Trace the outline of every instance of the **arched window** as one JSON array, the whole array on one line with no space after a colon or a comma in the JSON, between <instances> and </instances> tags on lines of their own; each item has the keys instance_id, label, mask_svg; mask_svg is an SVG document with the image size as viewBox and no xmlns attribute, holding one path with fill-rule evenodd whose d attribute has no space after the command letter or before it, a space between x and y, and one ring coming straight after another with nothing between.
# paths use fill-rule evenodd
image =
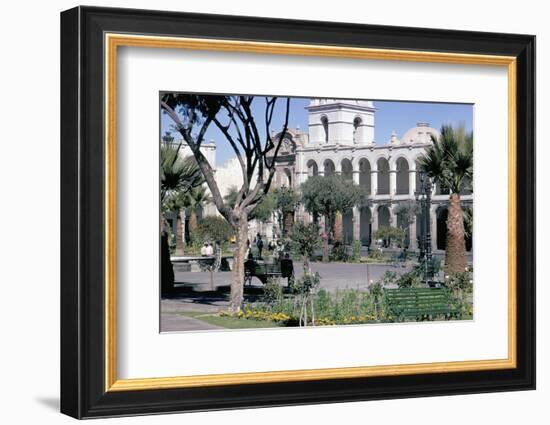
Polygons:
<instances>
[{"instance_id":1,"label":"arched window","mask_svg":"<svg viewBox=\"0 0 550 425\"><path fill-rule=\"evenodd\" d=\"M351 161L348 159L343 159L341 163L341 173L343 177L347 180L353 180L353 167Z\"/></svg>"},{"instance_id":2,"label":"arched window","mask_svg":"<svg viewBox=\"0 0 550 425\"><path fill-rule=\"evenodd\" d=\"M309 160L307 164L308 170L308 177L315 176L319 175L318 174L318 168L317 163L313 160Z\"/></svg>"},{"instance_id":3,"label":"arched window","mask_svg":"<svg viewBox=\"0 0 550 425\"><path fill-rule=\"evenodd\" d=\"M369 161L366 159L361 159L359 164L360 170L360 174L359 183L362 188L369 194L371 193L371 167Z\"/></svg>"},{"instance_id":4,"label":"arched window","mask_svg":"<svg viewBox=\"0 0 550 425\"><path fill-rule=\"evenodd\" d=\"M292 188L292 175L291 171L287 168L286 169L285 167L284 172L286 178L284 183L284 187L285 186L289 188Z\"/></svg>"},{"instance_id":5,"label":"arched window","mask_svg":"<svg viewBox=\"0 0 550 425\"><path fill-rule=\"evenodd\" d=\"M329 159L326 159L324 163L324 176L331 176L335 174L335 166L333 161Z\"/></svg>"},{"instance_id":6,"label":"arched window","mask_svg":"<svg viewBox=\"0 0 550 425\"><path fill-rule=\"evenodd\" d=\"M356 117L353 122L353 142L356 143L360 143L361 139L361 127L362 121L360 117Z\"/></svg>"},{"instance_id":7,"label":"arched window","mask_svg":"<svg viewBox=\"0 0 550 425\"><path fill-rule=\"evenodd\" d=\"M328 119L326 116L322 116L321 118L321 122L324 130L325 142L326 143L328 143L329 139L329 126Z\"/></svg>"},{"instance_id":8,"label":"arched window","mask_svg":"<svg viewBox=\"0 0 550 425\"><path fill-rule=\"evenodd\" d=\"M390 195L390 181L389 172L390 170L388 160L384 158L380 158L377 162L378 172L378 183L377 194L382 195Z\"/></svg>"},{"instance_id":9,"label":"arched window","mask_svg":"<svg viewBox=\"0 0 550 425\"><path fill-rule=\"evenodd\" d=\"M399 158L396 162L397 175L396 178L396 194L400 195L409 193L409 166L407 160L404 158Z\"/></svg>"}]
</instances>

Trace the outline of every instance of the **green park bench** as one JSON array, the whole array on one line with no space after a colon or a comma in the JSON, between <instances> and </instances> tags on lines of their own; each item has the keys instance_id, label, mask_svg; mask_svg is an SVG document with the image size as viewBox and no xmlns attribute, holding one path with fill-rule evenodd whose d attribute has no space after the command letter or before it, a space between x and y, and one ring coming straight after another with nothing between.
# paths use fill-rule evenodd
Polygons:
<instances>
[{"instance_id":1,"label":"green park bench","mask_svg":"<svg viewBox=\"0 0 550 425\"><path fill-rule=\"evenodd\" d=\"M260 262L249 258L244 264L245 272L245 285L251 285L252 278L257 277L264 285L271 279L288 278L288 284L289 286L294 278L293 262L289 259L285 259L272 263L268 263Z\"/></svg>"},{"instance_id":2,"label":"green park bench","mask_svg":"<svg viewBox=\"0 0 550 425\"><path fill-rule=\"evenodd\" d=\"M386 315L391 317L397 321L410 319L421 320L442 317L446 319L450 319L457 315L458 311L453 308L449 291L445 288L403 288L399 289L385 289Z\"/></svg>"}]
</instances>

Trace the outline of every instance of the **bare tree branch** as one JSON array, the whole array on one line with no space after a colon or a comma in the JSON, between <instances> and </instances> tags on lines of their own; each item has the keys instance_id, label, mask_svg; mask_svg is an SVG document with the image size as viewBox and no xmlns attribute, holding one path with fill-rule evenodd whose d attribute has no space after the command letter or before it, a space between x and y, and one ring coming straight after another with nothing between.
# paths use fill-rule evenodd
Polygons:
<instances>
[{"instance_id":1,"label":"bare tree branch","mask_svg":"<svg viewBox=\"0 0 550 425\"><path fill-rule=\"evenodd\" d=\"M185 127L181 122L177 114L169 105L162 101L161 102L161 106L175 122L181 135L190 148L204 177L212 195L213 200L219 212L233 225L235 224L235 217L232 210L227 206L225 204L214 177L214 171L206 158L200 150L200 145L197 141L193 139L190 129ZM199 134L200 138L204 136L205 130L212 121L213 117L208 115Z\"/></svg>"},{"instance_id":2,"label":"bare tree branch","mask_svg":"<svg viewBox=\"0 0 550 425\"><path fill-rule=\"evenodd\" d=\"M290 98L287 98L286 103L286 109L285 120L282 131L280 134L280 136L270 165L268 165L269 173L269 177L264 189L264 193L267 193L270 187L273 177L275 173L275 169L274 167L280 148L285 137L288 129L289 114L290 108ZM266 158L267 163L267 155L264 154Z\"/></svg>"}]
</instances>

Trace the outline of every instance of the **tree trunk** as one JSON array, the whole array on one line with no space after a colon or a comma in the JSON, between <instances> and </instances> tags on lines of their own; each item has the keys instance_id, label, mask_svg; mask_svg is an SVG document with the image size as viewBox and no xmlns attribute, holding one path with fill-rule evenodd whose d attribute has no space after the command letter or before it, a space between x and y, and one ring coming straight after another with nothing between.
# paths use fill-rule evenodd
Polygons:
<instances>
[{"instance_id":1,"label":"tree trunk","mask_svg":"<svg viewBox=\"0 0 550 425\"><path fill-rule=\"evenodd\" d=\"M334 236L335 242L339 242L342 243L343 239L343 220L342 215L340 211L337 211L335 216L334 231Z\"/></svg>"},{"instance_id":2,"label":"tree trunk","mask_svg":"<svg viewBox=\"0 0 550 425\"><path fill-rule=\"evenodd\" d=\"M229 310L233 314L235 314L241 310L244 298L244 265L247 247L248 233L248 218L246 214L242 214L238 219L237 223L236 248L233 254L233 281L231 285Z\"/></svg>"},{"instance_id":3,"label":"tree trunk","mask_svg":"<svg viewBox=\"0 0 550 425\"><path fill-rule=\"evenodd\" d=\"M290 211L292 212L286 212L284 216L283 225L283 234L286 238L287 237L291 234L293 225L294 223L294 211Z\"/></svg>"},{"instance_id":4,"label":"tree trunk","mask_svg":"<svg viewBox=\"0 0 550 425\"><path fill-rule=\"evenodd\" d=\"M322 262L326 262L325 263L329 261L329 226L328 222L330 221L328 217L325 217L324 221L324 225L323 246L323 253Z\"/></svg>"},{"instance_id":5,"label":"tree trunk","mask_svg":"<svg viewBox=\"0 0 550 425\"><path fill-rule=\"evenodd\" d=\"M183 234L184 236L183 226L185 222L184 216L184 210L177 211L176 226L176 246L175 255L180 256L184 255L184 241Z\"/></svg>"},{"instance_id":6,"label":"tree trunk","mask_svg":"<svg viewBox=\"0 0 550 425\"><path fill-rule=\"evenodd\" d=\"M191 212L189 219L189 229L191 236L195 230L196 230L198 226L198 222L196 210L194 208Z\"/></svg>"},{"instance_id":7,"label":"tree trunk","mask_svg":"<svg viewBox=\"0 0 550 425\"><path fill-rule=\"evenodd\" d=\"M447 223L447 235L446 258L446 273L454 273L466 271L467 266L465 244L464 229L463 214L460 202L460 195L456 193L452 193L450 197L449 203Z\"/></svg>"},{"instance_id":8,"label":"tree trunk","mask_svg":"<svg viewBox=\"0 0 550 425\"><path fill-rule=\"evenodd\" d=\"M174 274L170 256L170 251L168 238L168 234L165 228L166 225L164 215L160 213L160 231L161 241L160 239L161 247L161 265L161 295L164 296L168 295L173 292L174 288Z\"/></svg>"},{"instance_id":9,"label":"tree trunk","mask_svg":"<svg viewBox=\"0 0 550 425\"><path fill-rule=\"evenodd\" d=\"M170 257L169 247L168 240L168 236L166 232L163 232L161 236L161 289L162 295L169 295L174 289L174 275L173 268Z\"/></svg>"}]
</instances>

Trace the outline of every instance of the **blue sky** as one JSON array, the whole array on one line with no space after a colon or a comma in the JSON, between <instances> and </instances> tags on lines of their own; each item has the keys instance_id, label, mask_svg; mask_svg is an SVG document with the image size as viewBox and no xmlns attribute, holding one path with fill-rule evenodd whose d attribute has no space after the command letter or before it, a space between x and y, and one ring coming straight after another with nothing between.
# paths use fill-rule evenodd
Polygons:
<instances>
[{"instance_id":1,"label":"blue sky","mask_svg":"<svg viewBox=\"0 0 550 425\"><path fill-rule=\"evenodd\" d=\"M442 124L450 124L456 126L463 124L467 131L471 131L473 124L473 105L466 104L416 102L388 101L375 101L374 105L377 110L375 114L375 142L382 144L388 141L394 130L400 139L406 131L420 122L428 122L432 127L439 129ZM307 111L303 108L309 104L309 98L290 98L289 128L295 128L299 126L302 131L308 132L308 122ZM213 139L217 145L217 163L220 164L235 155L231 147L222 134L215 126L211 125L206 134L206 141ZM280 98L274 116L271 128L277 130L281 129L284 122L284 102L287 98ZM258 115L263 122L265 107L265 101L263 97L257 97L252 104L253 113ZM171 129L172 121L166 114L161 113L161 135ZM172 135L177 139L181 138L178 133ZM261 127L260 132L265 133L265 128Z\"/></svg>"}]
</instances>

